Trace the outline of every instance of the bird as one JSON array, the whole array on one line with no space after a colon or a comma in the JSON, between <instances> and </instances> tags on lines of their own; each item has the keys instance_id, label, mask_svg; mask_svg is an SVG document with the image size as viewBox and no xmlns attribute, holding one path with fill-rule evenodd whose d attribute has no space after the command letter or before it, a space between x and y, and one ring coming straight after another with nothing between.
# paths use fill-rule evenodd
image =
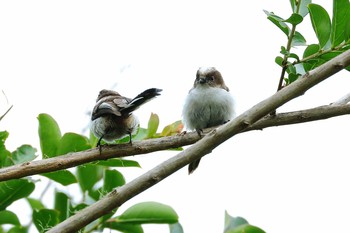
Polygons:
<instances>
[{"instance_id":1,"label":"bird","mask_svg":"<svg viewBox=\"0 0 350 233\"><path fill-rule=\"evenodd\" d=\"M121 139L128 135L130 139L128 143L132 144L132 134L136 134L139 124L139 119L132 113L142 105L159 95L162 89L155 88L151 88L144 91L132 99L122 96L117 91L103 89L99 93L91 115L91 131L98 139L97 145L99 148L102 139L107 142L113 142L117 139Z\"/></svg>"},{"instance_id":2,"label":"bird","mask_svg":"<svg viewBox=\"0 0 350 233\"><path fill-rule=\"evenodd\" d=\"M220 72L214 67L200 67L197 71L195 80L193 85L186 97L182 112L182 120L186 130L193 130L197 131L198 135L201 136L202 130L209 127L219 126L233 119L235 115L235 102L233 96L230 94L229 89L226 85ZM199 166L200 159L189 164L188 171L190 175Z\"/></svg>"}]
</instances>

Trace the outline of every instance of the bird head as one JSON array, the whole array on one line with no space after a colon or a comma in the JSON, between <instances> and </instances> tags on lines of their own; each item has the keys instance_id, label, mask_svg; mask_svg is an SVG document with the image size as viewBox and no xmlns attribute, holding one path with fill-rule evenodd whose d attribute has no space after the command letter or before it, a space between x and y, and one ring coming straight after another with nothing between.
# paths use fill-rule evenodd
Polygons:
<instances>
[{"instance_id":1,"label":"bird head","mask_svg":"<svg viewBox=\"0 0 350 233\"><path fill-rule=\"evenodd\" d=\"M224 89L227 91L229 91L229 89L225 84L221 74L216 68L212 67L200 67L197 72L196 77L194 84L194 88L201 86L205 86L209 87L220 88Z\"/></svg>"}]
</instances>

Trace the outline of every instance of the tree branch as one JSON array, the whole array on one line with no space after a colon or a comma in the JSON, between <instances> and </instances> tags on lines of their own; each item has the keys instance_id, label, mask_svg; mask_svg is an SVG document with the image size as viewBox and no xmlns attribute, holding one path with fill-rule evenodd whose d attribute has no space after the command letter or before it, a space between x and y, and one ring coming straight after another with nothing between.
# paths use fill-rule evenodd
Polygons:
<instances>
[{"instance_id":1,"label":"tree branch","mask_svg":"<svg viewBox=\"0 0 350 233\"><path fill-rule=\"evenodd\" d=\"M127 143L126 144L106 145L102 145L101 154L99 148L90 149L85 151L69 153L65 155L55 157L36 161L28 162L0 169L0 181L21 178L27 176L44 173L60 170L77 166L83 164L99 160L106 160L111 158L124 157L134 155L145 154L157 151L180 147L192 144L199 140L200 138L196 133L189 133L184 136L175 136L152 139L135 142L131 145Z\"/></svg>"},{"instance_id":2,"label":"tree branch","mask_svg":"<svg viewBox=\"0 0 350 233\"><path fill-rule=\"evenodd\" d=\"M307 75L305 75L290 85L284 88L269 98L259 103L253 107L226 124L212 131L195 144L159 165L137 178L121 187L117 188L102 199L72 216L49 230L48 233L64 233L75 232L88 224L118 207L128 200L154 185L168 176L185 166L189 163L199 159L209 153L219 145L231 137L251 126L261 118L290 100L302 94L312 87L316 85L342 69L350 65L350 49L335 58L312 71Z\"/></svg>"},{"instance_id":3,"label":"tree branch","mask_svg":"<svg viewBox=\"0 0 350 233\"><path fill-rule=\"evenodd\" d=\"M344 96L337 101L332 103L332 105L342 105L346 104L350 102L350 93L348 93L348 94Z\"/></svg>"},{"instance_id":4,"label":"tree branch","mask_svg":"<svg viewBox=\"0 0 350 233\"><path fill-rule=\"evenodd\" d=\"M200 138L196 132L188 132L186 134L147 140L135 142L131 145L127 144L109 145L104 145L100 155L98 148L92 149L86 151L71 153L64 155L47 159L29 162L0 169L0 181L4 181L12 179L16 179L32 175L55 171L73 167L90 162L100 160L104 160L112 158L123 157L149 153L157 151L180 147L192 144L198 141ZM279 126L302 123L319 120L323 120L333 117L350 114L350 105L335 105L331 105L323 106L299 111L284 113L280 113L276 115L268 115L263 118L241 132L245 132L253 130L261 130L268 127ZM210 128L203 131L205 135L216 128Z\"/></svg>"},{"instance_id":5,"label":"tree branch","mask_svg":"<svg viewBox=\"0 0 350 233\"><path fill-rule=\"evenodd\" d=\"M270 115L266 116L252 125L252 126L244 130L244 132L252 130L256 130L276 126L280 126L294 124L304 123L312 121L323 120L334 117L344 115L350 114L350 105L339 105L335 106L331 105L325 105L327 106L322 106L310 109L292 112L284 113L280 113L274 116Z\"/></svg>"}]
</instances>

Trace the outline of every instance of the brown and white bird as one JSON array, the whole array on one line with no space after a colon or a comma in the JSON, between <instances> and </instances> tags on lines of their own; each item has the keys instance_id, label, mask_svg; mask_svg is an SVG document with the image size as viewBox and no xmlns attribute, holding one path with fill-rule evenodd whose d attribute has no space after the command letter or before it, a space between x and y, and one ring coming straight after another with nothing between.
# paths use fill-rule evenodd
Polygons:
<instances>
[{"instance_id":1,"label":"brown and white bird","mask_svg":"<svg viewBox=\"0 0 350 233\"><path fill-rule=\"evenodd\" d=\"M97 145L98 147L100 144L102 139L107 142L112 142L117 139L121 139L129 134L130 139L130 143L132 142L131 135L137 132L139 121L133 113L133 111L139 108L143 104L160 95L161 89L151 88L146 90L132 99L122 96L117 92L110 90L101 90L99 94L92 112L91 121L91 130L95 136L99 139Z\"/></svg>"},{"instance_id":2,"label":"brown and white bird","mask_svg":"<svg viewBox=\"0 0 350 233\"><path fill-rule=\"evenodd\" d=\"M220 72L213 67L200 67L197 72L193 87L189 92L186 98L182 113L184 126L189 130L196 130L198 134L201 134L202 130L206 128L221 125L233 119L235 115L234 105L234 97L230 94L229 89L226 85ZM188 170L190 174L198 167L200 160L190 163Z\"/></svg>"}]
</instances>

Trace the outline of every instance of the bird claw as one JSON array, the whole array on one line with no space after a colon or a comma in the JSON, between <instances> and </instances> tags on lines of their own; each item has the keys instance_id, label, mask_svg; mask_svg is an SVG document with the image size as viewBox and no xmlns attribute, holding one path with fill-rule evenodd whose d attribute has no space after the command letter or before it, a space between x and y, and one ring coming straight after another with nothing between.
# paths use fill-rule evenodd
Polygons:
<instances>
[{"instance_id":1,"label":"bird claw","mask_svg":"<svg viewBox=\"0 0 350 233\"><path fill-rule=\"evenodd\" d=\"M183 131L177 134L179 136L185 136L187 132L188 131Z\"/></svg>"},{"instance_id":2,"label":"bird claw","mask_svg":"<svg viewBox=\"0 0 350 233\"><path fill-rule=\"evenodd\" d=\"M130 132L129 135L129 144L132 145L132 136Z\"/></svg>"},{"instance_id":3,"label":"bird claw","mask_svg":"<svg viewBox=\"0 0 350 233\"><path fill-rule=\"evenodd\" d=\"M96 145L96 147L100 147L99 148L100 156L102 152L102 147L101 142L103 137L104 136L100 137Z\"/></svg>"},{"instance_id":4,"label":"bird claw","mask_svg":"<svg viewBox=\"0 0 350 233\"><path fill-rule=\"evenodd\" d=\"M198 136L202 137L203 135L203 130L201 129L196 129L196 131L198 135Z\"/></svg>"}]
</instances>

